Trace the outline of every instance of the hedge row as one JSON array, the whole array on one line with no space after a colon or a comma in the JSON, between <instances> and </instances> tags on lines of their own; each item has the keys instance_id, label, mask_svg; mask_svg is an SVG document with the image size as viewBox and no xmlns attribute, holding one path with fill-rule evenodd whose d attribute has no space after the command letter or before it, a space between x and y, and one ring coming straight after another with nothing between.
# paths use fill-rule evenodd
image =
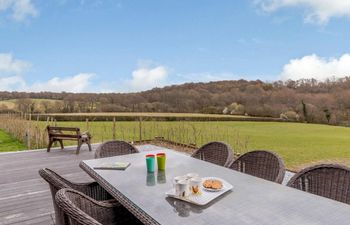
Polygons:
<instances>
[{"instance_id":1,"label":"hedge row","mask_svg":"<svg viewBox=\"0 0 350 225\"><path fill-rule=\"evenodd\" d=\"M137 121L141 119L144 121L265 121L269 122L274 121L279 122L284 121L280 118L258 117L194 117L196 116L191 117L187 117L165 116L160 117L150 116L132 116L134 115L126 116L108 116L104 115L98 116L74 115L56 115L54 116L50 116L50 120L52 118L57 121L86 121L87 118L90 121L112 121L114 117L116 121ZM47 115L32 115L32 119L35 120L38 118L42 121L46 121L49 116Z\"/></svg>"}]
</instances>

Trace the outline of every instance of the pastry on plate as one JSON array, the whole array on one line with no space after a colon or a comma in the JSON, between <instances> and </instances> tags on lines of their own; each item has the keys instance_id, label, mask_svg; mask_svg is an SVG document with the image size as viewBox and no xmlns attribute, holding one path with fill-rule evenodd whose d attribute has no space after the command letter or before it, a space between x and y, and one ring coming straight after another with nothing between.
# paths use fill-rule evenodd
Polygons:
<instances>
[{"instance_id":1,"label":"pastry on plate","mask_svg":"<svg viewBox=\"0 0 350 225\"><path fill-rule=\"evenodd\" d=\"M212 179L207 179L209 180L205 180L203 183L203 187L211 189L213 189L217 190L222 189L223 185L221 181L220 180Z\"/></svg>"}]
</instances>

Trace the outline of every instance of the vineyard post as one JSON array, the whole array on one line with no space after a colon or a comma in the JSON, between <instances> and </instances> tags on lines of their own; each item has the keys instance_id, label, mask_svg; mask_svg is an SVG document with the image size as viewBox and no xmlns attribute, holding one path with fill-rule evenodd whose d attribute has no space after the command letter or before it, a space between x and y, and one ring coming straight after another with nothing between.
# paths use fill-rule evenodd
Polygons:
<instances>
[{"instance_id":1,"label":"vineyard post","mask_svg":"<svg viewBox=\"0 0 350 225\"><path fill-rule=\"evenodd\" d=\"M139 117L139 140L141 143L142 139L142 117Z\"/></svg>"},{"instance_id":2,"label":"vineyard post","mask_svg":"<svg viewBox=\"0 0 350 225\"><path fill-rule=\"evenodd\" d=\"M48 136L47 131L48 133L47 128L47 126L51 124L49 124L50 120L50 117L47 117L46 122L46 124L44 132L42 134L42 139L44 144L47 139L46 140L46 136Z\"/></svg>"},{"instance_id":3,"label":"vineyard post","mask_svg":"<svg viewBox=\"0 0 350 225\"><path fill-rule=\"evenodd\" d=\"M113 119L113 140L116 140L116 120L114 116Z\"/></svg>"},{"instance_id":4,"label":"vineyard post","mask_svg":"<svg viewBox=\"0 0 350 225\"><path fill-rule=\"evenodd\" d=\"M86 130L89 131L89 120L90 119L86 118Z\"/></svg>"},{"instance_id":5,"label":"vineyard post","mask_svg":"<svg viewBox=\"0 0 350 225\"><path fill-rule=\"evenodd\" d=\"M27 130L27 136L26 134L27 140L27 144L29 151L31 148L31 120L32 116L30 113L28 116L29 121L26 123L28 123Z\"/></svg>"},{"instance_id":6,"label":"vineyard post","mask_svg":"<svg viewBox=\"0 0 350 225\"><path fill-rule=\"evenodd\" d=\"M36 147L38 150L39 146L39 140L40 134L39 119L39 114L37 114L37 118L36 122L35 133Z\"/></svg>"}]
</instances>

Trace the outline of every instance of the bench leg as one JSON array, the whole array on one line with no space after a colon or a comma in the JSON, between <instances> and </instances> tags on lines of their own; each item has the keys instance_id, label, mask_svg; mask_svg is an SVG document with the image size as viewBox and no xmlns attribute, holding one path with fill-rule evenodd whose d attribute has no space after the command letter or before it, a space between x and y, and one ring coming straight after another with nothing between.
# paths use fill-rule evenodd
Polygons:
<instances>
[{"instance_id":1,"label":"bench leg","mask_svg":"<svg viewBox=\"0 0 350 225\"><path fill-rule=\"evenodd\" d=\"M47 152L50 152L50 150L54 141L53 140L49 140L49 143L47 148Z\"/></svg>"},{"instance_id":2,"label":"bench leg","mask_svg":"<svg viewBox=\"0 0 350 225\"><path fill-rule=\"evenodd\" d=\"M87 142L87 144L90 152L91 150L92 152L92 149L91 144L89 139Z\"/></svg>"},{"instance_id":3,"label":"bench leg","mask_svg":"<svg viewBox=\"0 0 350 225\"><path fill-rule=\"evenodd\" d=\"M78 142L77 151L76 149L76 153L78 156L82 143L82 142L80 139Z\"/></svg>"},{"instance_id":4,"label":"bench leg","mask_svg":"<svg viewBox=\"0 0 350 225\"><path fill-rule=\"evenodd\" d=\"M63 140L59 140L60 146L61 146L61 150L63 150L64 149Z\"/></svg>"}]
</instances>

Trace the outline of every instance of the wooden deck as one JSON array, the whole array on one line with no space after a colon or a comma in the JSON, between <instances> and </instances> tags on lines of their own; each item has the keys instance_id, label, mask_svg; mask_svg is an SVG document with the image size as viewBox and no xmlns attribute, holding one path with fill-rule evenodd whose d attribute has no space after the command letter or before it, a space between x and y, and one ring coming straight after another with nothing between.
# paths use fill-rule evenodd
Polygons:
<instances>
[{"instance_id":1,"label":"wooden deck","mask_svg":"<svg viewBox=\"0 0 350 225\"><path fill-rule=\"evenodd\" d=\"M78 165L81 160L94 158L94 151L89 152L85 145L78 156L75 153L75 148L67 148L63 151L59 149L53 149L48 154L45 150L37 151L30 151L11 153L0 153L0 225L17 224L25 225L27 224L46 225L53 224L53 208L51 196L48 185L38 174L38 169L46 167L51 168L61 174L65 177L77 181L90 181L91 179L87 174L80 169Z\"/></svg>"},{"instance_id":2,"label":"wooden deck","mask_svg":"<svg viewBox=\"0 0 350 225\"><path fill-rule=\"evenodd\" d=\"M95 150L98 145L92 145L93 151L89 152L86 145L83 145L79 155L75 154L76 147L69 147L62 150L53 147L49 153L44 150L35 150L16 152L0 153L0 225L18 224L27 225L31 224L36 225L49 225L54 224L54 213L51 195L48 184L38 175L38 170L45 167L52 169L67 178L79 182L92 181L90 177L79 167L79 161L87 159L93 159ZM163 148L151 145L135 146L141 151L145 151L159 149Z\"/></svg>"},{"instance_id":3,"label":"wooden deck","mask_svg":"<svg viewBox=\"0 0 350 225\"><path fill-rule=\"evenodd\" d=\"M36 225L49 225L54 224L54 214L50 190L48 184L38 175L38 170L45 167L50 168L67 178L76 181L91 181L87 174L80 169L78 165L81 160L90 159L94 157L94 153L97 145L93 145L93 151L89 152L84 144L79 155L75 155L75 147L70 147L63 150L53 148L49 154L44 150L37 150L9 153L0 153L0 225L18 224L25 225L33 224ZM136 147L141 151L154 150L158 148L164 149L153 145L142 145ZM287 172L284 183L294 174Z\"/></svg>"}]
</instances>

